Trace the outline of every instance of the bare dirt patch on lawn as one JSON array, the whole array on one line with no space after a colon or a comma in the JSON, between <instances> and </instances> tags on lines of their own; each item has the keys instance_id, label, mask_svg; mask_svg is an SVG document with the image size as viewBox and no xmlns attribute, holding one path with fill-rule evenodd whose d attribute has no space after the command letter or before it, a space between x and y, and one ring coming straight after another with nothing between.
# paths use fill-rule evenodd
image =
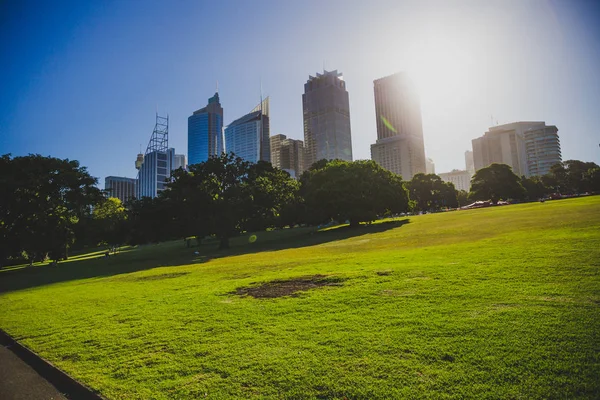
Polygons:
<instances>
[{"instance_id":1,"label":"bare dirt patch on lawn","mask_svg":"<svg viewBox=\"0 0 600 400\"><path fill-rule=\"evenodd\" d=\"M296 297L301 292L327 286L341 286L345 279L341 278L322 275L315 275L311 276L301 277L284 280L275 280L258 285L238 288L229 294L235 294L241 296L251 296L255 298L275 298L287 296Z\"/></svg>"}]
</instances>

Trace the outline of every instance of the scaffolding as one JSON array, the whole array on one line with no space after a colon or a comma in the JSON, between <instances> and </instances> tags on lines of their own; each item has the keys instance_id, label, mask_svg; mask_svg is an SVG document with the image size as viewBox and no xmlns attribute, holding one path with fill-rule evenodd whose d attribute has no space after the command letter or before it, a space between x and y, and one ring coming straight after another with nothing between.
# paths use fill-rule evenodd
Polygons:
<instances>
[{"instance_id":1,"label":"scaffolding","mask_svg":"<svg viewBox=\"0 0 600 400\"><path fill-rule=\"evenodd\" d=\"M168 114L166 117L162 117L156 114L156 121L153 133L148 144L145 154L148 154L155 151L164 152L168 151L168 125L169 119Z\"/></svg>"},{"instance_id":2,"label":"scaffolding","mask_svg":"<svg viewBox=\"0 0 600 400\"><path fill-rule=\"evenodd\" d=\"M146 193L146 189L144 186L146 181L139 179L147 174L156 174L157 168L157 156L149 157L152 153L163 153L167 158L168 148L168 130L169 116L163 117L159 116L157 112L155 126L152 135L149 141L144 155L138 154L138 158L136 160L136 168L139 170L136 178L137 187L136 188L136 198L141 198L143 193ZM157 193L156 178L154 181L154 189L151 189L154 193L151 197L155 197ZM144 166L148 161L153 165Z\"/></svg>"}]
</instances>

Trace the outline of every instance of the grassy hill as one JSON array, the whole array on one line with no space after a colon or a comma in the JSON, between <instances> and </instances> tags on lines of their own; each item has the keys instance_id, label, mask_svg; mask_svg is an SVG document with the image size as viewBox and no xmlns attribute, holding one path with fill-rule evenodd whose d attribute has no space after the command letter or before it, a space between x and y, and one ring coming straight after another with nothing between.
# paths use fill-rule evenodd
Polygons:
<instances>
[{"instance_id":1,"label":"grassy hill","mask_svg":"<svg viewBox=\"0 0 600 400\"><path fill-rule=\"evenodd\" d=\"M246 235L235 239L229 252L216 252L216 243L189 249L180 241L128 249L109 259L85 254L55 267L41 266L0 271L0 327L56 365L110 399L243 398L336 398L340 399L443 398L538 399L547 398L600 398L600 196L412 217L352 229L344 227L322 231L307 228L258 233L253 244Z\"/></svg>"}]
</instances>

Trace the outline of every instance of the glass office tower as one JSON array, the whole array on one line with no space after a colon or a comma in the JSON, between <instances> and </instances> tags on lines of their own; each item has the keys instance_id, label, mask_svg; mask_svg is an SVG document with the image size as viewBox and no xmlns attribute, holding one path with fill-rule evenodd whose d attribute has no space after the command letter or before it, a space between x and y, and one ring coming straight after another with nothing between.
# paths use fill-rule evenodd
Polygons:
<instances>
[{"instance_id":1,"label":"glass office tower","mask_svg":"<svg viewBox=\"0 0 600 400\"><path fill-rule=\"evenodd\" d=\"M188 119L188 164L195 164L206 161L211 155L218 155L224 152L222 131L223 125L223 109L220 103L218 92L209 99L207 106L194 112Z\"/></svg>"},{"instance_id":2,"label":"glass office tower","mask_svg":"<svg viewBox=\"0 0 600 400\"><path fill-rule=\"evenodd\" d=\"M260 160L271 162L270 140L269 111L269 99L268 97L263 101L248 114L234 121L225 128L225 147L227 152L232 152L237 156L247 161L256 163Z\"/></svg>"}]
</instances>

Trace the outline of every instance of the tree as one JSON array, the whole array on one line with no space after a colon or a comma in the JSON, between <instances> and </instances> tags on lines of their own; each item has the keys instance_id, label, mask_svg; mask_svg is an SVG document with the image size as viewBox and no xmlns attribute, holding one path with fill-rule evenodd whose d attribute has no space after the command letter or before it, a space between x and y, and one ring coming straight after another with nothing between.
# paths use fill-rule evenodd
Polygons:
<instances>
[{"instance_id":1,"label":"tree","mask_svg":"<svg viewBox=\"0 0 600 400\"><path fill-rule=\"evenodd\" d=\"M408 182L408 186L411 200L414 200L416 209L420 211L432 210L436 210L442 207L447 207L454 208L458 206L456 190L453 184L442 181L439 175L418 173Z\"/></svg>"},{"instance_id":2,"label":"tree","mask_svg":"<svg viewBox=\"0 0 600 400\"><path fill-rule=\"evenodd\" d=\"M79 162L35 155L11 158L6 154L0 160L0 183L2 187L2 194L0 198L0 235L7 241L9 248L2 246L2 260L25 251L31 261L45 259L48 255L55 260L67 258L69 246L74 242L74 228L82 218L90 215L92 205L97 204L102 198L100 190L96 187L97 179L89 175L85 167L81 167Z\"/></svg>"},{"instance_id":3,"label":"tree","mask_svg":"<svg viewBox=\"0 0 600 400\"><path fill-rule=\"evenodd\" d=\"M408 193L400 177L382 168L373 161L358 161L350 162L339 160L334 160L327 162L316 163L301 176L301 194L305 199L308 221L315 223L321 223L333 220L342 222L348 220L351 226L356 226L361 222L369 222L386 213L396 213L408 211Z\"/></svg>"},{"instance_id":4,"label":"tree","mask_svg":"<svg viewBox=\"0 0 600 400\"><path fill-rule=\"evenodd\" d=\"M536 200L542 198L551 192L551 189L545 186L541 178L536 176L533 176L529 178L522 176L520 180L522 185L525 190L525 197L529 200Z\"/></svg>"},{"instance_id":5,"label":"tree","mask_svg":"<svg viewBox=\"0 0 600 400\"><path fill-rule=\"evenodd\" d=\"M128 202L127 217L129 232L129 244L133 245L151 243L156 243L176 237L173 233L173 227L171 211L172 209L167 199L161 196L155 198L145 197Z\"/></svg>"},{"instance_id":6,"label":"tree","mask_svg":"<svg viewBox=\"0 0 600 400\"><path fill-rule=\"evenodd\" d=\"M553 182L556 191L565 194L573 194L589 192L597 190L597 179L594 171L600 167L596 164L592 162L585 162L577 160L567 160L567 161L553 165L550 170L549 177Z\"/></svg>"},{"instance_id":7,"label":"tree","mask_svg":"<svg viewBox=\"0 0 600 400\"><path fill-rule=\"evenodd\" d=\"M456 192L457 196L457 200L458 204L459 207L463 207L469 204L470 203L468 197L469 193L467 191L463 190L457 190Z\"/></svg>"},{"instance_id":8,"label":"tree","mask_svg":"<svg viewBox=\"0 0 600 400\"><path fill-rule=\"evenodd\" d=\"M278 220L281 216L282 211L288 204L292 204L297 198L297 194L299 190L299 183L290 177L289 173L278 168L273 167L271 163L263 161L254 164L250 164L247 179L246 185L251 201L247 203L248 207L248 213L247 218L244 222L243 228L250 231L263 230L269 227L281 225Z\"/></svg>"},{"instance_id":9,"label":"tree","mask_svg":"<svg viewBox=\"0 0 600 400\"><path fill-rule=\"evenodd\" d=\"M474 200L490 200L495 203L502 199L522 199L525 194L525 190L521 184L519 178L508 165L494 163L487 167L481 169L476 172L471 181L471 188L470 197Z\"/></svg>"},{"instance_id":10,"label":"tree","mask_svg":"<svg viewBox=\"0 0 600 400\"><path fill-rule=\"evenodd\" d=\"M123 245L127 238L127 225L126 227L127 215L126 211L119 198L110 197L99 204L93 211L93 216L94 226L96 234L97 242L109 245L110 247Z\"/></svg>"},{"instance_id":11,"label":"tree","mask_svg":"<svg viewBox=\"0 0 600 400\"><path fill-rule=\"evenodd\" d=\"M249 163L231 153L211 157L205 162L190 166L189 173L176 174L165 195L166 199L175 201L179 209L175 220L180 221L187 216L202 233L213 234L220 239L219 249L229 248L229 238L246 230L256 230L274 226L285 204L292 200L297 190L297 185L287 173L271 166L268 162ZM191 230L190 226L179 224L177 225L186 236Z\"/></svg>"}]
</instances>

